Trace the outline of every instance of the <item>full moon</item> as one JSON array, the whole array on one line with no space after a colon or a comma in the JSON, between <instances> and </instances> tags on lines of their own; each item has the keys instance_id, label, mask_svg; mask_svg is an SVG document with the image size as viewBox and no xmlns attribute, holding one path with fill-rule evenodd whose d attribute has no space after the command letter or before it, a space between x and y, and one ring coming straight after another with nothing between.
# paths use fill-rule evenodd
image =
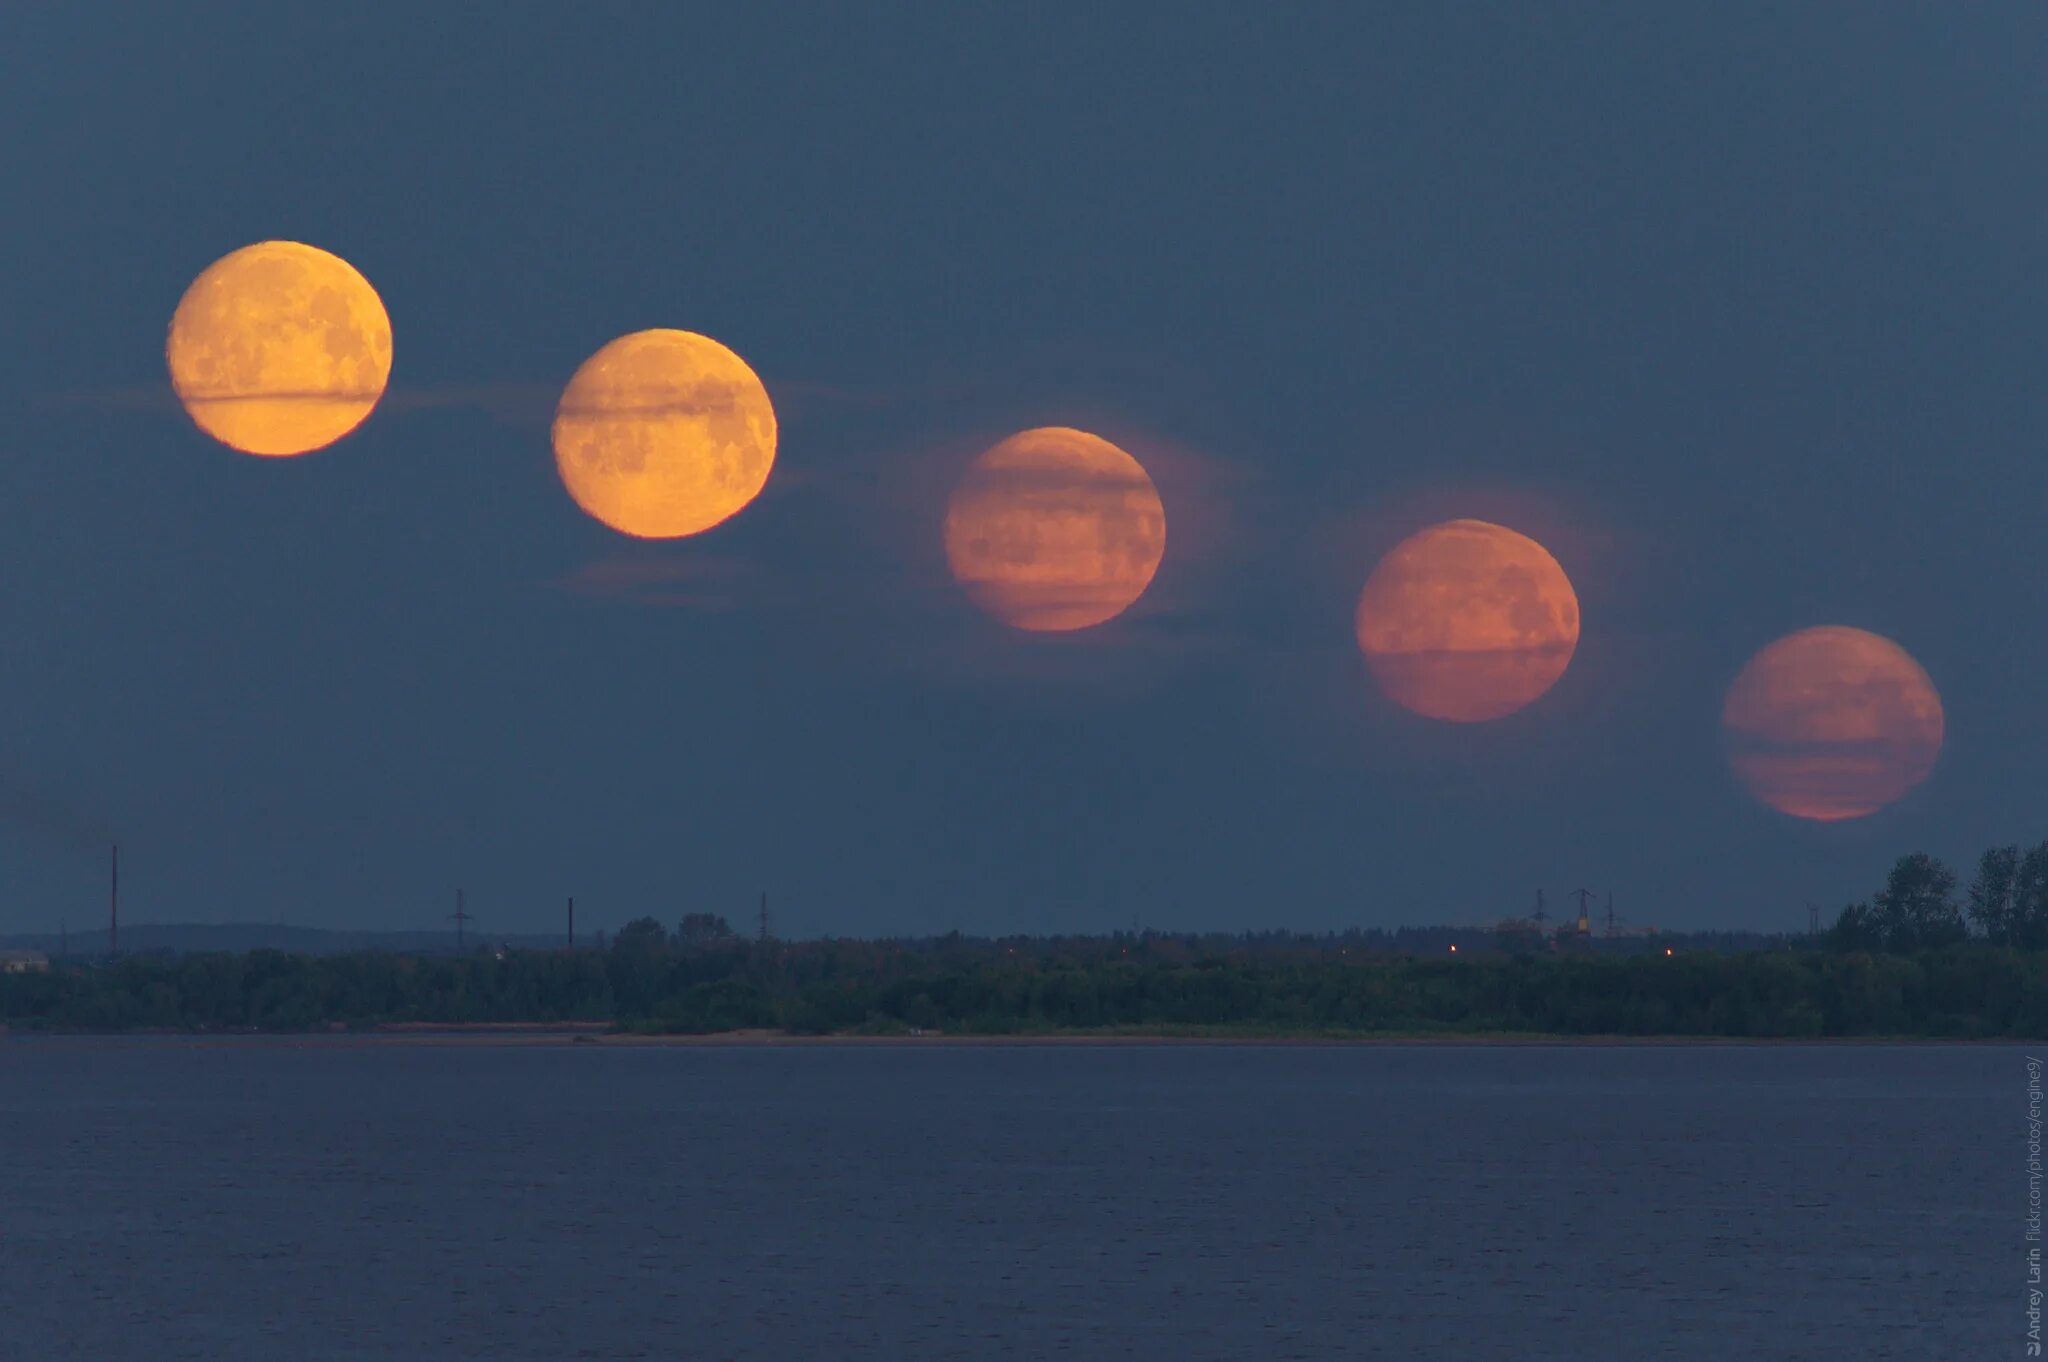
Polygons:
<instances>
[{"instance_id":1,"label":"full moon","mask_svg":"<svg viewBox=\"0 0 2048 1362\"><path fill-rule=\"evenodd\" d=\"M369 282L347 262L323 250L296 242L267 241L239 249L210 265L185 291L170 325L166 354L172 384L187 413L204 432L236 450L262 456L293 456L320 449L344 437L368 416L386 390L392 363L392 332L383 304Z\"/></svg>"},{"instance_id":2,"label":"full moon","mask_svg":"<svg viewBox=\"0 0 2048 1362\"><path fill-rule=\"evenodd\" d=\"M1164 509L1153 482L1136 459L1109 441L1074 428L1046 427L1015 433L974 460L949 500L944 527L945 548L952 574L978 607L1010 625L1031 631L1064 632L1095 626L1121 614L1149 587L1164 554L1166 527Z\"/></svg>"},{"instance_id":3,"label":"full moon","mask_svg":"<svg viewBox=\"0 0 2048 1362\"><path fill-rule=\"evenodd\" d=\"M1797 632L1766 646L1747 663L1728 691L1722 716L1730 760L1739 778L1760 801L1791 816L1826 822L1862 817L1898 800L1929 775L1943 743L1945 720L1939 694L1925 671L1902 647L1880 635L1849 627L1823 626Z\"/></svg>"},{"instance_id":4,"label":"full moon","mask_svg":"<svg viewBox=\"0 0 2048 1362\"><path fill-rule=\"evenodd\" d=\"M619 532L646 540L697 535L725 521L750 504L765 486L776 454L777 420L768 393L755 372L731 350L709 338L682 330L654 329L628 334L607 344L578 368L562 395L551 433L558 471L570 495L585 512Z\"/></svg>"},{"instance_id":5,"label":"full moon","mask_svg":"<svg viewBox=\"0 0 2048 1362\"><path fill-rule=\"evenodd\" d=\"M1395 546L1374 569L1359 598L1355 616L1356 639L1370 669L1388 696L1407 709L1433 719L1476 723L1499 718L1523 708L1547 692L1564 673L1574 653L1580 632L1579 605L1571 583L1555 559L1537 542L1502 526L1470 518L1425 527Z\"/></svg>"}]
</instances>

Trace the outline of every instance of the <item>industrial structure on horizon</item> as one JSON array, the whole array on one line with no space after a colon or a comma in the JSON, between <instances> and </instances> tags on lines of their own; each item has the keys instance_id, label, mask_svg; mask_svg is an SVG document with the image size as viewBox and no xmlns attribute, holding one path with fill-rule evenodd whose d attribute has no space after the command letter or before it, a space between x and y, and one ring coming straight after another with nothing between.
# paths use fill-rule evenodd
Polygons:
<instances>
[{"instance_id":1,"label":"industrial structure on horizon","mask_svg":"<svg viewBox=\"0 0 2048 1362\"><path fill-rule=\"evenodd\" d=\"M1552 928L1553 916L1548 912L1545 891L1537 890L1534 910L1526 916L1510 916L1499 920L1491 927L1494 938L1505 949L1520 951L1593 950L1599 941L1641 943L1660 935L1658 927L1632 925L1617 912L1613 892L1607 892L1604 910L1597 919L1590 909L1595 892L1583 887L1569 892L1565 897L1577 900L1577 917L1560 921Z\"/></svg>"}]
</instances>

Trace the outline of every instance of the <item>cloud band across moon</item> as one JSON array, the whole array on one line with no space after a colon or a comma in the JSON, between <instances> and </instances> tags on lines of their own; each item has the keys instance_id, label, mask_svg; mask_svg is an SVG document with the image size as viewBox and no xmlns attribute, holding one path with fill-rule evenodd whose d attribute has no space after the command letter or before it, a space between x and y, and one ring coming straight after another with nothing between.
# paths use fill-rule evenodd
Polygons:
<instances>
[{"instance_id":1,"label":"cloud band across moon","mask_svg":"<svg viewBox=\"0 0 2048 1362\"><path fill-rule=\"evenodd\" d=\"M243 453L287 458L324 448L350 433L368 417L387 388L392 366L392 328L378 293L352 265L329 252L297 242L269 241L245 247L218 260L198 276L178 303L166 343L166 357L174 390L195 423L210 436Z\"/></svg>"},{"instance_id":2,"label":"cloud band across moon","mask_svg":"<svg viewBox=\"0 0 2048 1362\"><path fill-rule=\"evenodd\" d=\"M1915 659L1892 640L1860 629L1826 625L1800 631L1765 646L1745 666L1727 692L1722 719L1730 762L1737 776L1758 800L1786 814L1821 823L1864 817L1901 799L1930 775L1944 741L1945 715L1937 689Z\"/></svg>"}]
</instances>

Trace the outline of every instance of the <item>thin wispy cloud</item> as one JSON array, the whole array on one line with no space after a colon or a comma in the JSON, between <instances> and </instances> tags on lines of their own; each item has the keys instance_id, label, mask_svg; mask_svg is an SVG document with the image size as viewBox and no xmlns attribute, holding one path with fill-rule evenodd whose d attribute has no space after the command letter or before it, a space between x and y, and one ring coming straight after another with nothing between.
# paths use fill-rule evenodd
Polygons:
<instances>
[{"instance_id":1,"label":"thin wispy cloud","mask_svg":"<svg viewBox=\"0 0 2048 1362\"><path fill-rule=\"evenodd\" d=\"M473 411L510 425L545 427L555 418L567 378L560 382L511 381L478 383L414 384L392 382L377 400L377 416L384 417L431 411ZM176 415L184 409L178 392L168 382L65 389L40 395L32 401L51 410L95 410ZM903 399L902 393L880 389L866 390L846 385L768 378L764 380L780 417L813 407L850 407L885 408ZM378 396L370 391L310 390L302 392L204 392L186 396L203 404L243 401L366 401ZM605 408L603 413L657 414L698 410L695 391L688 398L666 393L663 400L629 408Z\"/></svg>"},{"instance_id":2,"label":"thin wispy cloud","mask_svg":"<svg viewBox=\"0 0 2048 1362\"><path fill-rule=\"evenodd\" d=\"M663 607L718 611L736 609L740 604L740 588L752 575L749 566L740 559L713 556L667 557L630 556L621 554L592 560L550 583L553 588L585 597Z\"/></svg>"}]
</instances>

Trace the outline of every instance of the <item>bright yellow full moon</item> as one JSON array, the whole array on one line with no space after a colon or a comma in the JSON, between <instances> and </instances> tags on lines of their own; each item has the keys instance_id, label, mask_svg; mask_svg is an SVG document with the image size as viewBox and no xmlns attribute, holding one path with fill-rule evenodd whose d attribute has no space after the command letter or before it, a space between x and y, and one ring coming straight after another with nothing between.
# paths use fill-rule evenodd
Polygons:
<instances>
[{"instance_id":1,"label":"bright yellow full moon","mask_svg":"<svg viewBox=\"0 0 2048 1362\"><path fill-rule=\"evenodd\" d=\"M262 456L293 456L323 448L348 434L370 414L386 390L392 363L392 332L383 304L369 282L347 262L323 250L295 242L267 241L241 248L210 265L185 291L171 323L165 352L172 384L189 417L210 436L239 451Z\"/></svg>"},{"instance_id":2,"label":"bright yellow full moon","mask_svg":"<svg viewBox=\"0 0 2048 1362\"><path fill-rule=\"evenodd\" d=\"M722 523L752 502L766 484L776 453L777 421L767 391L755 372L730 349L706 337L681 330L649 329L609 342L578 369L562 395L551 433L558 471L569 493L584 511L617 531L640 538L661 539L694 535Z\"/></svg>"},{"instance_id":3,"label":"bright yellow full moon","mask_svg":"<svg viewBox=\"0 0 2048 1362\"><path fill-rule=\"evenodd\" d=\"M1099 624L1125 611L1147 589L1164 555L1166 527L1163 505L1149 476L1136 459L1107 440L1072 428L1048 427L1022 431L986 451L970 466L949 502L944 528L945 548L952 573L976 605L1010 625L1032 631L1069 632Z\"/></svg>"}]
</instances>

